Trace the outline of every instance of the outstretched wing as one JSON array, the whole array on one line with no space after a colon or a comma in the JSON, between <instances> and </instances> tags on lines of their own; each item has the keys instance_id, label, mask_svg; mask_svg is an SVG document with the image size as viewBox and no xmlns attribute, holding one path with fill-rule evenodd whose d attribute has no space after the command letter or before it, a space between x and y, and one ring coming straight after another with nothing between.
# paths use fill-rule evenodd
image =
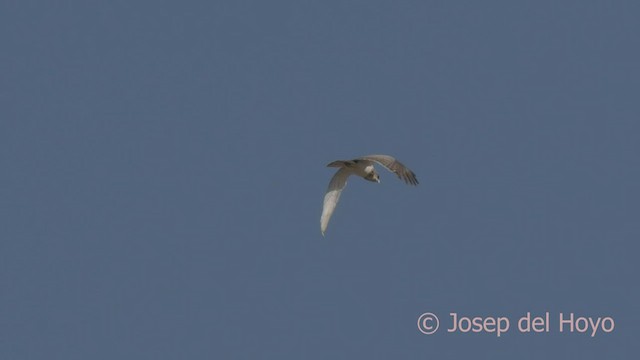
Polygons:
<instances>
[{"instance_id":1,"label":"outstretched wing","mask_svg":"<svg viewBox=\"0 0 640 360\"><path fill-rule=\"evenodd\" d=\"M350 169L343 167L337 171L330 181L327 191L324 197L323 209L320 222L321 224L321 230L323 237L330 219L337 205L342 191L346 185L347 179L352 172Z\"/></svg>"},{"instance_id":2,"label":"outstretched wing","mask_svg":"<svg viewBox=\"0 0 640 360\"><path fill-rule=\"evenodd\" d=\"M369 155L358 158L357 160L367 160L375 162L385 167L390 171L394 173L408 184L417 185L418 181L415 174L411 170L391 156L385 155Z\"/></svg>"}]
</instances>

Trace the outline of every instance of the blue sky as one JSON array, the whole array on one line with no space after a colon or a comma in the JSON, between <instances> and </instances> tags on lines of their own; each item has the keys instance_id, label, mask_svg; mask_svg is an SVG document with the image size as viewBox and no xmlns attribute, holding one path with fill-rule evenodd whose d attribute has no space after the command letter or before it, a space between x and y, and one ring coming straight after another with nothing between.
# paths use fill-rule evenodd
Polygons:
<instances>
[{"instance_id":1,"label":"blue sky","mask_svg":"<svg viewBox=\"0 0 640 360\"><path fill-rule=\"evenodd\" d=\"M387 1L150 1L68 2L21 1L0 5L0 164L3 168L0 183L0 357L10 359L250 359L465 358L473 355L496 359L583 358L627 358L639 352L636 327L640 322L638 276L640 193L640 67L640 6L637 2ZM323 239L319 227L322 198L334 169L324 167L328 162L379 152L397 157L417 174L420 186L409 187L381 168L381 184L351 179ZM466 316L506 316L513 328L499 338L490 333L447 333L451 311ZM578 316L613 318L616 330L595 335L558 332L558 315L574 312ZM550 333L526 334L514 330L516 320L528 312L551 315ZM439 315L442 328L430 337L417 331L416 320L425 311Z\"/></svg>"}]
</instances>

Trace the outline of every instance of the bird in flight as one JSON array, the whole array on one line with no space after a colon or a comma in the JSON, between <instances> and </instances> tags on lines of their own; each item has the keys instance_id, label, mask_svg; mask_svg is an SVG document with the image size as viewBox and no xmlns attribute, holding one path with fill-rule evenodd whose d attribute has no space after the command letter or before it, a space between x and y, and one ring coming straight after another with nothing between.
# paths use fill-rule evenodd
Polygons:
<instances>
[{"instance_id":1,"label":"bird in flight","mask_svg":"<svg viewBox=\"0 0 640 360\"><path fill-rule=\"evenodd\" d=\"M321 230L323 237L330 219L338 203L341 193L346 186L348 177L352 175L357 175L369 181L379 183L379 176L374 167L374 163L381 165L395 174L406 183L414 186L418 184L418 180L412 171L394 158L387 155L369 155L350 160L339 160L331 162L326 166L339 168L330 181L327 191L324 197L323 209L320 222L321 226Z\"/></svg>"}]
</instances>

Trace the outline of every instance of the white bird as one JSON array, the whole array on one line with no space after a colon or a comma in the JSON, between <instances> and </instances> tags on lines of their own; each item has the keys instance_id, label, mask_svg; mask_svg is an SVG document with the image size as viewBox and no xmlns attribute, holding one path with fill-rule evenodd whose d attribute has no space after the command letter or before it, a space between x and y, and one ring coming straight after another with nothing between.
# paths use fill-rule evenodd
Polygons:
<instances>
[{"instance_id":1,"label":"white bird","mask_svg":"<svg viewBox=\"0 0 640 360\"><path fill-rule=\"evenodd\" d=\"M390 171L394 173L408 184L417 185L418 181L414 173L401 163L391 156L385 155L369 155L350 160L339 160L331 162L326 166L339 168L331 180L324 198L323 209L320 221L322 235L324 235L330 219L337 205L342 191L345 187L349 176L354 175L360 176L366 180L379 183L379 177L373 165L376 163L383 166Z\"/></svg>"}]
</instances>

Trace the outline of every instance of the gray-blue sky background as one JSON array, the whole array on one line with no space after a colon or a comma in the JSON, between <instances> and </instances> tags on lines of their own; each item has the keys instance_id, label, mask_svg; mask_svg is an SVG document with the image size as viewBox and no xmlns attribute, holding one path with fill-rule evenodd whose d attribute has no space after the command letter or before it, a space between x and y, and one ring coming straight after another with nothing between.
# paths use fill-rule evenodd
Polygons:
<instances>
[{"instance_id":1,"label":"gray-blue sky background","mask_svg":"<svg viewBox=\"0 0 640 360\"><path fill-rule=\"evenodd\" d=\"M0 238L0 359L245 359L465 358L474 355L495 359L584 358L624 358L638 353L637 327L640 323L638 273L640 194L640 3L631 1L399 1L67 1L17 1L0 5ZM547 334L521 334L513 329L499 339L490 334L421 334L415 325L419 315L429 310L446 322L448 314L509 316L513 321L528 311L614 317L615 332L592 337L553 331ZM380 185L352 178L323 239L319 227L322 198L333 170L325 167L328 161L382 152L396 156L418 174L420 186L410 188L382 169Z\"/></svg>"}]
</instances>

